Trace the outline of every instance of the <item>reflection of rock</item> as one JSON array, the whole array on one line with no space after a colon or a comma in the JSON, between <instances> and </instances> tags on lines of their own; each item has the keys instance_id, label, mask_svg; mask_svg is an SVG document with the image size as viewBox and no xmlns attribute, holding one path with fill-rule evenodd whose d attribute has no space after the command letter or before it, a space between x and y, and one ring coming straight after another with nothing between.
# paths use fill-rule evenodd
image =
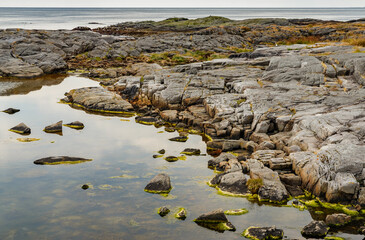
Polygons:
<instances>
[{"instance_id":1,"label":"reflection of rock","mask_svg":"<svg viewBox=\"0 0 365 240\"><path fill-rule=\"evenodd\" d=\"M323 221L313 221L307 225L303 228L301 232L304 237L321 238L325 237L327 235L329 228Z\"/></svg>"},{"instance_id":2,"label":"reflection of rock","mask_svg":"<svg viewBox=\"0 0 365 240\"><path fill-rule=\"evenodd\" d=\"M75 129L82 129L84 128L84 124L78 121L76 121L66 124L62 125L68 127Z\"/></svg>"},{"instance_id":3,"label":"reflection of rock","mask_svg":"<svg viewBox=\"0 0 365 240\"><path fill-rule=\"evenodd\" d=\"M92 161L92 159L88 159L76 157L61 156L57 156L55 157L48 157L36 160L35 162L34 160L34 164L41 165L50 165L67 164L76 164L85 162L90 161Z\"/></svg>"},{"instance_id":4,"label":"reflection of rock","mask_svg":"<svg viewBox=\"0 0 365 240\"><path fill-rule=\"evenodd\" d=\"M50 133L62 133L62 122L64 121L60 121L56 123L45 127L44 130L45 132Z\"/></svg>"},{"instance_id":5,"label":"reflection of rock","mask_svg":"<svg viewBox=\"0 0 365 240\"><path fill-rule=\"evenodd\" d=\"M44 86L48 86L60 84L65 78L67 76L63 75L46 75L41 77L33 79L13 79L3 78L0 82L0 96L16 95L21 94L27 94L27 93L41 89Z\"/></svg>"},{"instance_id":6,"label":"reflection of rock","mask_svg":"<svg viewBox=\"0 0 365 240\"><path fill-rule=\"evenodd\" d=\"M2 111L9 114L13 114L20 111L19 109L9 108L5 110Z\"/></svg>"},{"instance_id":7,"label":"reflection of rock","mask_svg":"<svg viewBox=\"0 0 365 240\"><path fill-rule=\"evenodd\" d=\"M150 180L150 181L145 188L145 191L151 193L168 193L170 192L172 188L170 178L167 174L161 173L160 173Z\"/></svg>"},{"instance_id":8,"label":"reflection of rock","mask_svg":"<svg viewBox=\"0 0 365 240\"><path fill-rule=\"evenodd\" d=\"M108 91L101 87L87 87L83 88L75 89L65 94L66 96L62 101L70 104L77 107L81 107L87 110L108 113L133 114L133 108L131 104L125 100L120 96L114 93Z\"/></svg>"},{"instance_id":9,"label":"reflection of rock","mask_svg":"<svg viewBox=\"0 0 365 240\"><path fill-rule=\"evenodd\" d=\"M166 216L170 211L166 206L162 206L164 207L160 207L158 210L158 214L162 217Z\"/></svg>"},{"instance_id":10,"label":"reflection of rock","mask_svg":"<svg viewBox=\"0 0 365 240\"><path fill-rule=\"evenodd\" d=\"M279 229L278 229L274 226L272 227L250 227L245 230L242 234L245 237L251 239L259 240L274 239L282 239L283 237L283 230Z\"/></svg>"},{"instance_id":11,"label":"reflection of rock","mask_svg":"<svg viewBox=\"0 0 365 240\"><path fill-rule=\"evenodd\" d=\"M10 131L21 134L29 134L31 133L31 129L23 123L21 123L16 126L8 130Z\"/></svg>"}]
</instances>

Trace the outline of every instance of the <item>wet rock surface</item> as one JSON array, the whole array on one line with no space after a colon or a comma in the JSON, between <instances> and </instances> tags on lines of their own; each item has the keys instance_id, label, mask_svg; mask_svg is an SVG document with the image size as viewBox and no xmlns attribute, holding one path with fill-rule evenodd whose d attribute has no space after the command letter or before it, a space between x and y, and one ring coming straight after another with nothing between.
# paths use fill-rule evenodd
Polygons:
<instances>
[{"instance_id":1,"label":"wet rock surface","mask_svg":"<svg viewBox=\"0 0 365 240\"><path fill-rule=\"evenodd\" d=\"M155 193L168 193L170 192L172 188L170 178L167 174L161 173L160 173L150 180L150 182L146 185L145 190L146 192Z\"/></svg>"},{"instance_id":2,"label":"wet rock surface","mask_svg":"<svg viewBox=\"0 0 365 240\"><path fill-rule=\"evenodd\" d=\"M19 109L9 108L2 111L9 114L13 114L16 113L20 111Z\"/></svg>"},{"instance_id":3,"label":"wet rock surface","mask_svg":"<svg viewBox=\"0 0 365 240\"><path fill-rule=\"evenodd\" d=\"M93 160L89 159L88 159L76 157L61 156L57 156L55 157L48 157L40 159L34 161L34 164L41 165L49 165L66 164L74 164L91 161Z\"/></svg>"},{"instance_id":4,"label":"wet rock surface","mask_svg":"<svg viewBox=\"0 0 365 240\"><path fill-rule=\"evenodd\" d=\"M303 228L301 232L304 237L315 238L322 238L326 236L328 232L329 228L323 221L313 221L307 225Z\"/></svg>"},{"instance_id":5,"label":"wet rock surface","mask_svg":"<svg viewBox=\"0 0 365 240\"><path fill-rule=\"evenodd\" d=\"M64 124L62 125L68 127L70 127L71 128L80 130L84 128L84 124L83 123L78 121L75 121L70 123Z\"/></svg>"},{"instance_id":6,"label":"wet rock surface","mask_svg":"<svg viewBox=\"0 0 365 240\"><path fill-rule=\"evenodd\" d=\"M21 123L19 124L14 127L8 130L10 131L21 134L26 135L30 134L31 133L31 129L26 125L23 123Z\"/></svg>"},{"instance_id":7,"label":"wet rock surface","mask_svg":"<svg viewBox=\"0 0 365 240\"><path fill-rule=\"evenodd\" d=\"M60 121L56 123L45 127L44 130L45 132L50 133L62 133L62 128L63 124L62 126L63 121Z\"/></svg>"},{"instance_id":8,"label":"wet rock surface","mask_svg":"<svg viewBox=\"0 0 365 240\"><path fill-rule=\"evenodd\" d=\"M251 239L263 240L268 239L282 239L284 235L284 234L283 230L279 229L278 229L274 226L272 227L250 227L245 230L242 234L245 237Z\"/></svg>"}]
</instances>

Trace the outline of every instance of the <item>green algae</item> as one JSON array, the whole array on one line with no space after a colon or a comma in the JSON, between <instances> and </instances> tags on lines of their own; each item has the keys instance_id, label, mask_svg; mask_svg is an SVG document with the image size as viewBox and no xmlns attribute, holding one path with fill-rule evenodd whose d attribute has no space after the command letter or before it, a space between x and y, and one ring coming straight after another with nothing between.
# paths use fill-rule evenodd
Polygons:
<instances>
[{"instance_id":1,"label":"green algae","mask_svg":"<svg viewBox=\"0 0 365 240\"><path fill-rule=\"evenodd\" d=\"M242 209L238 209L228 210L224 211L224 214L229 215L242 215L248 213L248 210L244 208L240 208Z\"/></svg>"},{"instance_id":2,"label":"green algae","mask_svg":"<svg viewBox=\"0 0 365 240\"><path fill-rule=\"evenodd\" d=\"M29 142L38 141L41 139L35 138L17 138L17 141L22 142Z\"/></svg>"},{"instance_id":3,"label":"green algae","mask_svg":"<svg viewBox=\"0 0 365 240\"><path fill-rule=\"evenodd\" d=\"M144 189L144 191L149 193L156 194L161 194L159 195L167 194L173 189L171 188L167 190L152 190Z\"/></svg>"},{"instance_id":4,"label":"green algae","mask_svg":"<svg viewBox=\"0 0 365 240\"><path fill-rule=\"evenodd\" d=\"M123 174L119 176L113 176L108 178L116 179L114 178L119 178L132 179L136 179L140 177L136 176L125 174Z\"/></svg>"},{"instance_id":5,"label":"green algae","mask_svg":"<svg viewBox=\"0 0 365 240\"><path fill-rule=\"evenodd\" d=\"M185 220L187 216L187 212L186 212L185 208L179 208L179 209L174 215L174 217L181 220Z\"/></svg>"}]
</instances>

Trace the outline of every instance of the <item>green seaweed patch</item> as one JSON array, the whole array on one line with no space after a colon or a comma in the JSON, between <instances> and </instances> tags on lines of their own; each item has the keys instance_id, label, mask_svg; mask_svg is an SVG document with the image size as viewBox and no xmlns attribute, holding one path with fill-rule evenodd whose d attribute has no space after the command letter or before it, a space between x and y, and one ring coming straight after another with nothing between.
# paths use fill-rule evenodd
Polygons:
<instances>
[{"instance_id":1,"label":"green seaweed patch","mask_svg":"<svg viewBox=\"0 0 365 240\"><path fill-rule=\"evenodd\" d=\"M137 123L145 125L153 125L156 123L152 121L135 120L136 122Z\"/></svg>"},{"instance_id":2,"label":"green seaweed patch","mask_svg":"<svg viewBox=\"0 0 365 240\"><path fill-rule=\"evenodd\" d=\"M22 142L31 142L38 141L41 139L35 138L17 138L17 141Z\"/></svg>"},{"instance_id":3,"label":"green seaweed patch","mask_svg":"<svg viewBox=\"0 0 365 240\"><path fill-rule=\"evenodd\" d=\"M323 239L328 240L346 240L344 238L340 237L330 236L328 236Z\"/></svg>"},{"instance_id":4,"label":"green seaweed patch","mask_svg":"<svg viewBox=\"0 0 365 240\"><path fill-rule=\"evenodd\" d=\"M211 181L207 181L206 184L211 187L216 188L217 186L217 184L212 184Z\"/></svg>"},{"instance_id":5,"label":"green seaweed patch","mask_svg":"<svg viewBox=\"0 0 365 240\"><path fill-rule=\"evenodd\" d=\"M300 210L301 211L303 211L308 208L304 205L295 204L293 201L292 206L294 207Z\"/></svg>"},{"instance_id":6,"label":"green seaweed patch","mask_svg":"<svg viewBox=\"0 0 365 240\"><path fill-rule=\"evenodd\" d=\"M24 131L20 131L12 129L9 129L9 131L23 135L30 135L30 133L25 133Z\"/></svg>"},{"instance_id":7,"label":"green seaweed patch","mask_svg":"<svg viewBox=\"0 0 365 240\"><path fill-rule=\"evenodd\" d=\"M253 195L249 193L245 194L238 194L232 193L225 191L221 190L217 185L216 189L219 191L217 193L220 195L226 196L237 197L242 197L246 198L250 196L251 195Z\"/></svg>"},{"instance_id":8,"label":"green seaweed patch","mask_svg":"<svg viewBox=\"0 0 365 240\"><path fill-rule=\"evenodd\" d=\"M206 228L219 232L230 231L234 231L236 230L234 226L231 223L227 222L211 223L213 222L199 222L195 221L196 224L202 227Z\"/></svg>"},{"instance_id":9,"label":"green seaweed patch","mask_svg":"<svg viewBox=\"0 0 365 240\"><path fill-rule=\"evenodd\" d=\"M164 195L162 194L167 194L173 189L171 188L167 190L152 190L144 189L144 191L150 193Z\"/></svg>"},{"instance_id":10,"label":"green seaweed patch","mask_svg":"<svg viewBox=\"0 0 365 240\"><path fill-rule=\"evenodd\" d=\"M258 196L258 201L261 202L266 202L271 203L277 205L287 205L285 204L293 198L291 197L289 197L281 201L277 201L269 199L260 198L260 196Z\"/></svg>"},{"instance_id":11,"label":"green seaweed patch","mask_svg":"<svg viewBox=\"0 0 365 240\"><path fill-rule=\"evenodd\" d=\"M305 206L315 208L321 207L321 204L316 200L310 200L308 201L299 201L302 202Z\"/></svg>"},{"instance_id":12,"label":"green seaweed patch","mask_svg":"<svg viewBox=\"0 0 365 240\"><path fill-rule=\"evenodd\" d=\"M244 208L240 208L242 209L238 209L228 210L224 211L224 214L229 215L242 215L248 213L248 210Z\"/></svg>"},{"instance_id":13,"label":"green seaweed patch","mask_svg":"<svg viewBox=\"0 0 365 240\"><path fill-rule=\"evenodd\" d=\"M160 154L156 154L151 157L156 158L162 158L164 155L163 154L159 155Z\"/></svg>"},{"instance_id":14,"label":"green seaweed patch","mask_svg":"<svg viewBox=\"0 0 365 240\"><path fill-rule=\"evenodd\" d=\"M323 215L326 214L322 211L315 211L314 213L317 215Z\"/></svg>"},{"instance_id":15,"label":"green seaweed patch","mask_svg":"<svg viewBox=\"0 0 365 240\"><path fill-rule=\"evenodd\" d=\"M186 160L188 158L186 156L183 155L176 157L180 160Z\"/></svg>"},{"instance_id":16,"label":"green seaweed patch","mask_svg":"<svg viewBox=\"0 0 365 240\"><path fill-rule=\"evenodd\" d=\"M98 189L103 190L120 189L123 189L123 187L119 186L114 186L107 184L101 184L103 185L100 185L99 184Z\"/></svg>"}]
</instances>

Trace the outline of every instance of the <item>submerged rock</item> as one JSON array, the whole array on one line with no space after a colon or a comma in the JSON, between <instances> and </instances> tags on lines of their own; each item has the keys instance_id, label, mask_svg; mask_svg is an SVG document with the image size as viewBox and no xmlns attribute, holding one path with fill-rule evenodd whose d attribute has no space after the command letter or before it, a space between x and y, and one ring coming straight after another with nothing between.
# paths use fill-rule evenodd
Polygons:
<instances>
[{"instance_id":1,"label":"submerged rock","mask_svg":"<svg viewBox=\"0 0 365 240\"><path fill-rule=\"evenodd\" d=\"M150 181L147 185L144 190L147 192L152 193L157 193L159 194L168 193L170 192L172 188L170 178L167 174L163 173L160 173L150 180Z\"/></svg>"},{"instance_id":2,"label":"submerged rock","mask_svg":"<svg viewBox=\"0 0 365 240\"><path fill-rule=\"evenodd\" d=\"M164 207L160 207L158 210L158 214L162 217L166 216L170 211L166 206L162 206Z\"/></svg>"},{"instance_id":3,"label":"submerged rock","mask_svg":"<svg viewBox=\"0 0 365 240\"><path fill-rule=\"evenodd\" d=\"M187 212L186 212L185 208L181 208L175 213L174 217L175 215L175 218L183 220L185 220L187 216Z\"/></svg>"},{"instance_id":4,"label":"submerged rock","mask_svg":"<svg viewBox=\"0 0 365 240\"><path fill-rule=\"evenodd\" d=\"M181 154L190 155L200 155L201 152L200 149L188 148L184 149L181 153Z\"/></svg>"},{"instance_id":5,"label":"submerged rock","mask_svg":"<svg viewBox=\"0 0 365 240\"><path fill-rule=\"evenodd\" d=\"M279 229L278 229L274 226L270 227L250 227L245 230L242 234L245 237L250 239L259 240L278 239L282 239L284 234L283 230Z\"/></svg>"},{"instance_id":6,"label":"submerged rock","mask_svg":"<svg viewBox=\"0 0 365 240\"><path fill-rule=\"evenodd\" d=\"M47 132L48 133L62 133L62 125L63 121L60 121L56 123L45 127L43 131Z\"/></svg>"},{"instance_id":7,"label":"submerged rock","mask_svg":"<svg viewBox=\"0 0 365 240\"><path fill-rule=\"evenodd\" d=\"M172 141L181 142L185 142L189 139L188 138L187 136L177 136L179 137L170 138L169 140Z\"/></svg>"},{"instance_id":8,"label":"submerged rock","mask_svg":"<svg viewBox=\"0 0 365 240\"><path fill-rule=\"evenodd\" d=\"M31 133L31 129L23 123L21 123L16 126L8 130L10 131L21 134L26 135L30 134Z\"/></svg>"},{"instance_id":9,"label":"submerged rock","mask_svg":"<svg viewBox=\"0 0 365 240\"><path fill-rule=\"evenodd\" d=\"M87 110L100 112L120 114L128 114L133 115L134 108L130 103L125 100L120 96L101 87L84 87L86 88L74 89L69 92L65 94L66 96L62 101L70 104L74 106L83 108Z\"/></svg>"},{"instance_id":10,"label":"submerged rock","mask_svg":"<svg viewBox=\"0 0 365 240\"><path fill-rule=\"evenodd\" d=\"M84 124L78 121L76 121L66 124L62 125L68 127L75 129L82 129L84 128Z\"/></svg>"},{"instance_id":11,"label":"submerged rock","mask_svg":"<svg viewBox=\"0 0 365 240\"><path fill-rule=\"evenodd\" d=\"M41 139L35 138L18 138L16 139L20 142L29 142L38 141Z\"/></svg>"},{"instance_id":12,"label":"submerged rock","mask_svg":"<svg viewBox=\"0 0 365 240\"><path fill-rule=\"evenodd\" d=\"M13 114L20 111L19 109L9 108L5 110L2 111L9 114Z\"/></svg>"},{"instance_id":13,"label":"submerged rock","mask_svg":"<svg viewBox=\"0 0 365 240\"><path fill-rule=\"evenodd\" d=\"M328 232L329 228L323 221L313 221L307 225L302 229L301 234L305 237L322 238L326 236Z\"/></svg>"},{"instance_id":14,"label":"submerged rock","mask_svg":"<svg viewBox=\"0 0 365 240\"><path fill-rule=\"evenodd\" d=\"M166 150L165 152L165 149L162 149L157 152L160 154L165 154Z\"/></svg>"},{"instance_id":15,"label":"submerged rock","mask_svg":"<svg viewBox=\"0 0 365 240\"><path fill-rule=\"evenodd\" d=\"M76 157L61 156L57 156L55 157L48 157L36 160L35 162L34 160L34 164L41 165L50 165L67 164L76 164L85 162L90 161L92 161L92 159L88 159Z\"/></svg>"},{"instance_id":16,"label":"submerged rock","mask_svg":"<svg viewBox=\"0 0 365 240\"><path fill-rule=\"evenodd\" d=\"M169 162L175 162L179 160L179 158L175 156L167 156L169 157L165 157L164 159Z\"/></svg>"},{"instance_id":17,"label":"submerged rock","mask_svg":"<svg viewBox=\"0 0 365 240\"><path fill-rule=\"evenodd\" d=\"M84 185L83 184L81 188L84 190L85 190L89 189L89 185L85 184Z\"/></svg>"}]
</instances>

